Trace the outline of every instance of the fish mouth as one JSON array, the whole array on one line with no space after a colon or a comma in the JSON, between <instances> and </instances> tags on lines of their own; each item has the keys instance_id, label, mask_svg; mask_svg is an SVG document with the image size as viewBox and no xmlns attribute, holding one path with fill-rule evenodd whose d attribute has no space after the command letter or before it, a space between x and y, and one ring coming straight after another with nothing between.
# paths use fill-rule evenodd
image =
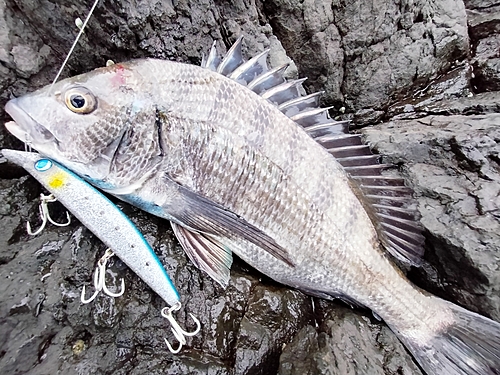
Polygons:
<instances>
[{"instance_id":1,"label":"fish mouth","mask_svg":"<svg viewBox=\"0 0 500 375\"><path fill-rule=\"evenodd\" d=\"M17 104L18 99L12 99L5 105L5 111L11 116L14 121L10 121L4 124L8 131L20 140L26 144L35 147L39 144L54 143L58 143L56 137L46 128L35 120Z\"/></svg>"}]
</instances>

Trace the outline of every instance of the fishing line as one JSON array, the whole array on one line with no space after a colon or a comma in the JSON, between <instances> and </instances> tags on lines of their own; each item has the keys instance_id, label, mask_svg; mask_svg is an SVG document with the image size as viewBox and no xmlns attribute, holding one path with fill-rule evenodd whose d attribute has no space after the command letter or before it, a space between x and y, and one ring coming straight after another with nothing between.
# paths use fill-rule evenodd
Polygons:
<instances>
[{"instance_id":1,"label":"fishing line","mask_svg":"<svg viewBox=\"0 0 500 375\"><path fill-rule=\"evenodd\" d=\"M90 11L85 20L80 28L80 30L67 55L63 63L50 87L48 91L48 95L51 92L54 85L57 81L62 72L79 40L84 31L85 28L99 1L100 0L95 0L95 1Z\"/></svg>"}]
</instances>

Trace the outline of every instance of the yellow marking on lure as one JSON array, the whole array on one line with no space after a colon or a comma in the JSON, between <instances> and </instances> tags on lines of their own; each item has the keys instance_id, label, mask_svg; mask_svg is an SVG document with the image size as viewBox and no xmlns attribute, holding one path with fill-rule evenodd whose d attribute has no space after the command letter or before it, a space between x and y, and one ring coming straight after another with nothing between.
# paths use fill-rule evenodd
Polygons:
<instances>
[{"instance_id":1,"label":"yellow marking on lure","mask_svg":"<svg viewBox=\"0 0 500 375\"><path fill-rule=\"evenodd\" d=\"M58 171L53 174L48 180L48 184L51 188L56 189L62 187L67 181L67 174L61 171Z\"/></svg>"}]
</instances>

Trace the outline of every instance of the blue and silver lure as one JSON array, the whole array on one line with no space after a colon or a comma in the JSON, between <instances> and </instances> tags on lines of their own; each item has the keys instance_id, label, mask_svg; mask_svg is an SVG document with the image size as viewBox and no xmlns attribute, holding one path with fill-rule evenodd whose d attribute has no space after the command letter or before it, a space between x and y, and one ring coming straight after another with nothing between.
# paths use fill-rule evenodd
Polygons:
<instances>
[{"instance_id":1,"label":"blue and silver lure","mask_svg":"<svg viewBox=\"0 0 500 375\"><path fill-rule=\"evenodd\" d=\"M44 158L40 154L27 152L4 149L2 153L7 160L21 166L35 178L83 224L91 231L104 243L133 271L170 306L163 308L161 314L172 324L172 331L179 343L179 347L175 350L165 338L165 341L170 351L175 354L186 344L185 336L192 336L199 332L201 323L190 313L197 326L195 332L187 332L182 329L172 316L172 312L181 309L180 297L169 276L151 247L129 218L106 197L71 171L52 160ZM96 289L105 288L104 281L104 271L105 263L112 254L109 249L99 263L95 279ZM86 302L94 298L85 301L82 292L82 302Z\"/></svg>"}]
</instances>

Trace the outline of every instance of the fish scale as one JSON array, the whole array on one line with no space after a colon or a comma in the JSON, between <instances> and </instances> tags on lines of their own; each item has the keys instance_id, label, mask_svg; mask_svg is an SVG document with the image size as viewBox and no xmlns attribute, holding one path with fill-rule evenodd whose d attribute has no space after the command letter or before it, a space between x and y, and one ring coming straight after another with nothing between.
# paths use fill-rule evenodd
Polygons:
<instances>
[{"instance_id":1,"label":"fish scale","mask_svg":"<svg viewBox=\"0 0 500 375\"><path fill-rule=\"evenodd\" d=\"M269 69L265 61L266 52L246 62L241 55L240 38L221 62L214 47L201 67L179 63L148 59L115 65L55 83L53 92L81 92L80 103L88 96L100 105L85 115L45 89L10 101L5 108L15 121L5 124L13 134L108 192L153 214L169 220L180 243L194 263L223 286L228 286L233 253L271 278L315 296L326 298L340 298L349 303L370 308L389 325L429 375L497 375L500 367L500 324L424 292L411 284L382 249L413 265L420 265L424 242L410 190L401 179L383 175L383 168L357 135L346 134L348 123L331 120L326 109L319 109L318 95L301 97L302 80L287 82L282 75L286 67ZM107 142L79 138L108 133Z\"/></svg>"},{"instance_id":2,"label":"fish scale","mask_svg":"<svg viewBox=\"0 0 500 375\"><path fill-rule=\"evenodd\" d=\"M224 202L227 207L257 225L264 225L265 222L276 223L267 212L263 213L255 203L255 197L259 197L263 206L273 209L278 209L288 202L285 193L295 191L291 189L281 189L274 192L281 195L271 196L267 191L269 187L268 181L272 179L272 175L279 169L270 163L260 155L256 155L247 159L256 160L255 165L261 166L256 171L245 174L244 169L238 159L232 158L227 139L235 137L223 130L219 130L211 139L211 146L221 144L220 147L210 147L206 151L203 147L197 147L196 142L202 143L207 138L200 132L200 140L194 140L191 136L188 141L192 143L197 152L190 154L183 153L183 165L174 173L178 174L187 169L184 164L194 165L196 170L206 171L201 175L203 178L195 182L195 186L201 186L198 192L219 202ZM286 215L279 220L289 222L288 228L294 230L299 227L293 224L307 223L306 217L311 211L297 208L297 201L303 201L299 198L295 198L295 204L288 204L289 208L295 210L294 215ZM229 189L220 189L220 187L229 185L226 177L240 174L240 181L250 181L245 184L245 189L238 194ZM289 242L301 241L301 237L295 236L288 232L278 234L282 238L292 237ZM221 154L226 156L224 164L218 164L217 160L221 158ZM307 229L296 234L307 237ZM220 190L225 191L225 195L220 195ZM233 205L228 196L233 196ZM289 182L287 180L284 184L285 188ZM183 149L190 150L191 146ZM266 206L267 202L274 203ZM182 129L178 133L185 133ZM240 143L237 148L241 148ZM311 227L306 224L306 228ZM266 167L267 162L270 166Z\"/></svg>"},{"instance_id":3,"label":"fish scale","mask_svg":"<svg viewBox=\"0 0 500 375\"><path fill-rule=\"evenodd\" d=\"M228 80L223 86L223 94L215 93L215 97L230 98L229 93L240 96L233 99L238 108L233 111L219 111L213 120L223 129L234 130L235 134L244 137L255 131L263 131L265 141L258 150L288 175L286 181L301 181L300 190L309 192L309 198L321 205L324 213L329 219L320 221L323 226L319 231L326 240L314 253L316 257L312 263L306 262L292 270L278 266L261 250L257 250L246 241L225 243L246 261L277 280L290 285L304 285L309 278L310 282L304 289L329 291L341 295L349 295L362 304L368 306L376 311L385 306L386 295L378 301L372 301L371 293L355 285L364 284L359 275L376 274L370 278L374 281L380 280L378 274L383 274L385 279L393 279L387 275L397 272L381 253L377 252L378 256L377 267L368 267L361 259L374 256L373 251L376 236L373 225L360 206L359 202L348 187L345 173L328 154L286 117L276 118L274 108L267 102L247 91L237 91L237 83ZM408 285L390 285L385 286L389 295L400 293L413 296L413 302L408 301L399 309L391 310L402 318L408 310L418 311L417 305L423 300L415 289ZM173 110L179 118L184 117L186 128L196 126L196 121L201 115L195 111L186 112L186 108L192 109L178 98ZM214 171L203 182L203 193L216 201L221 185L211 184ZM253 121L254 127L241 126L241 118L254 119L255 109L245 103L251 103L258 107L259 112L267 113L266 122ZM304 227L308 227L308 216L312 212L303 200L297 200L295 207L301 207L298 220ZM221 99L214 101L212 96L206 96L206 84L198 88L201 93L194 93L196 88L190 87L189 92L196 98L209 97L208 101L216 108L225 102ZM309 251L306 246L293 250L297 247L292 241L286 240L289 250L299 262L304 258L303 252ZM275 145L280 143L283 139L293 139L298 146L288 153ZM259 215L248 215L235 207L234 211L254 225L264 224L251 219ZM191 82L208 82L210 78L200 79L190 72ZM293 231L288 229L285 234L277 232L276 236L284 241ZM203 77L213 75L208 71L199 71L199 75ZM252 184L246 184L247 194L251 194ZM282 155L294 154L291 162ZM258 183L258 175L253 175L253 182ZM344 199L332 199L333 193ZM288 190L288 184L283 184L282 190ZM169 84L161 82L164 90ZM183 65L181 75L188 68ZM169 74L176 75L171 67ZM252 209L256 210L255 206L248 202ZM261 264L273 264L269 268ZM338 237L338 233L344 233L343 237ZM209 113L216 113L213 107ZM195 155L198 159L204 154ZM205 108L208 104L204 103L201 107ZM287 223L281 222L285 229ZM359 220L363 220L365 224L360 224ZM315 275L314 280L308 275ZM312 176L306 180L304 176ZM446 317L446 312L440 315ZM224 77L217 78L225 81Z\"/></svg>"},{"instance_id":4,"label":"fish scale","mask_svg":"<svg viewBox=\"0 0 500 375\"><path fill-rule=\"evenodd\" d=\"M356 207L357 200L350 191L340 184L336 184L332 187L325 184L325 180L329 182L342 179L346 180L345 175L339 166L334 166L334 161L322 148L317 146L307 135L299 133L295 125L288 119L282 116L275 123L283 122L284 127L277 131L265 126L272 122L273 116L268 112L266 124L255 122L257 128L247 130L240 127L236 129L237 135L244 137L254 131L259 131L259 127L263 125L266 143L262 145L261 153L266 160L272 160L274 165L283 171L290 181L301 181L300 188L310 194L303 194L311 202L316 202L315 206L321 206L325 212L332 212L336 217L337 226L345 228L353 228L350 223L352 215L346 215L347 208L351 205ZM235 128L232 124L238 123L237 118L253 118L251 108L245 111L241 108L234 112L223 112L218 114L217 122L222 129L227 127L230 132ZM297 143L302 144L307 144L299 149L281 153L275 151L283 149L274 147L283 139L295 138L300 139ZM205 180L200 183L203 187L203 193L208 195L212 191L220 190L219 184L209 185L216 171L212 170L211 174L207 174ZM344 195L346 200L338 199L334 200L327 193L329 189L337 194L343 189L347 190ZM233 99L237 102L244 103L249 102L248 93L244 92L244 97ZM296 204L303 204L304 214L310 212L308 203L298 200ZM289 154L300 155L293 158L291 162L282 156ZM246 183L247 193L251 194L252 186ZM186 155L187 164L192 164L193 159ZM331 169L339 171L338 176L332 176ZM216 147L220 154L224 152L224 147ZM295 130L298 134L292 135L285 134ZM284 184L281 188L286 191L288 184ZM259 107L270 104L263 101ZM324 164L318 161L323 159L328 162ZM270 129L269 136L267 136L266 129ZM254 177L252 183L258 183ZM311 177L304 181L304 176ZM232 136L233 143L236 136ZM197 159L200 154L194 155ZM232 80L227 85L233 84ZM319 151L319 155L313 151ZM297 159L303 162L297 163ZM366 226L371 227L371 223Z\"/></svg>"}]
</instances>

